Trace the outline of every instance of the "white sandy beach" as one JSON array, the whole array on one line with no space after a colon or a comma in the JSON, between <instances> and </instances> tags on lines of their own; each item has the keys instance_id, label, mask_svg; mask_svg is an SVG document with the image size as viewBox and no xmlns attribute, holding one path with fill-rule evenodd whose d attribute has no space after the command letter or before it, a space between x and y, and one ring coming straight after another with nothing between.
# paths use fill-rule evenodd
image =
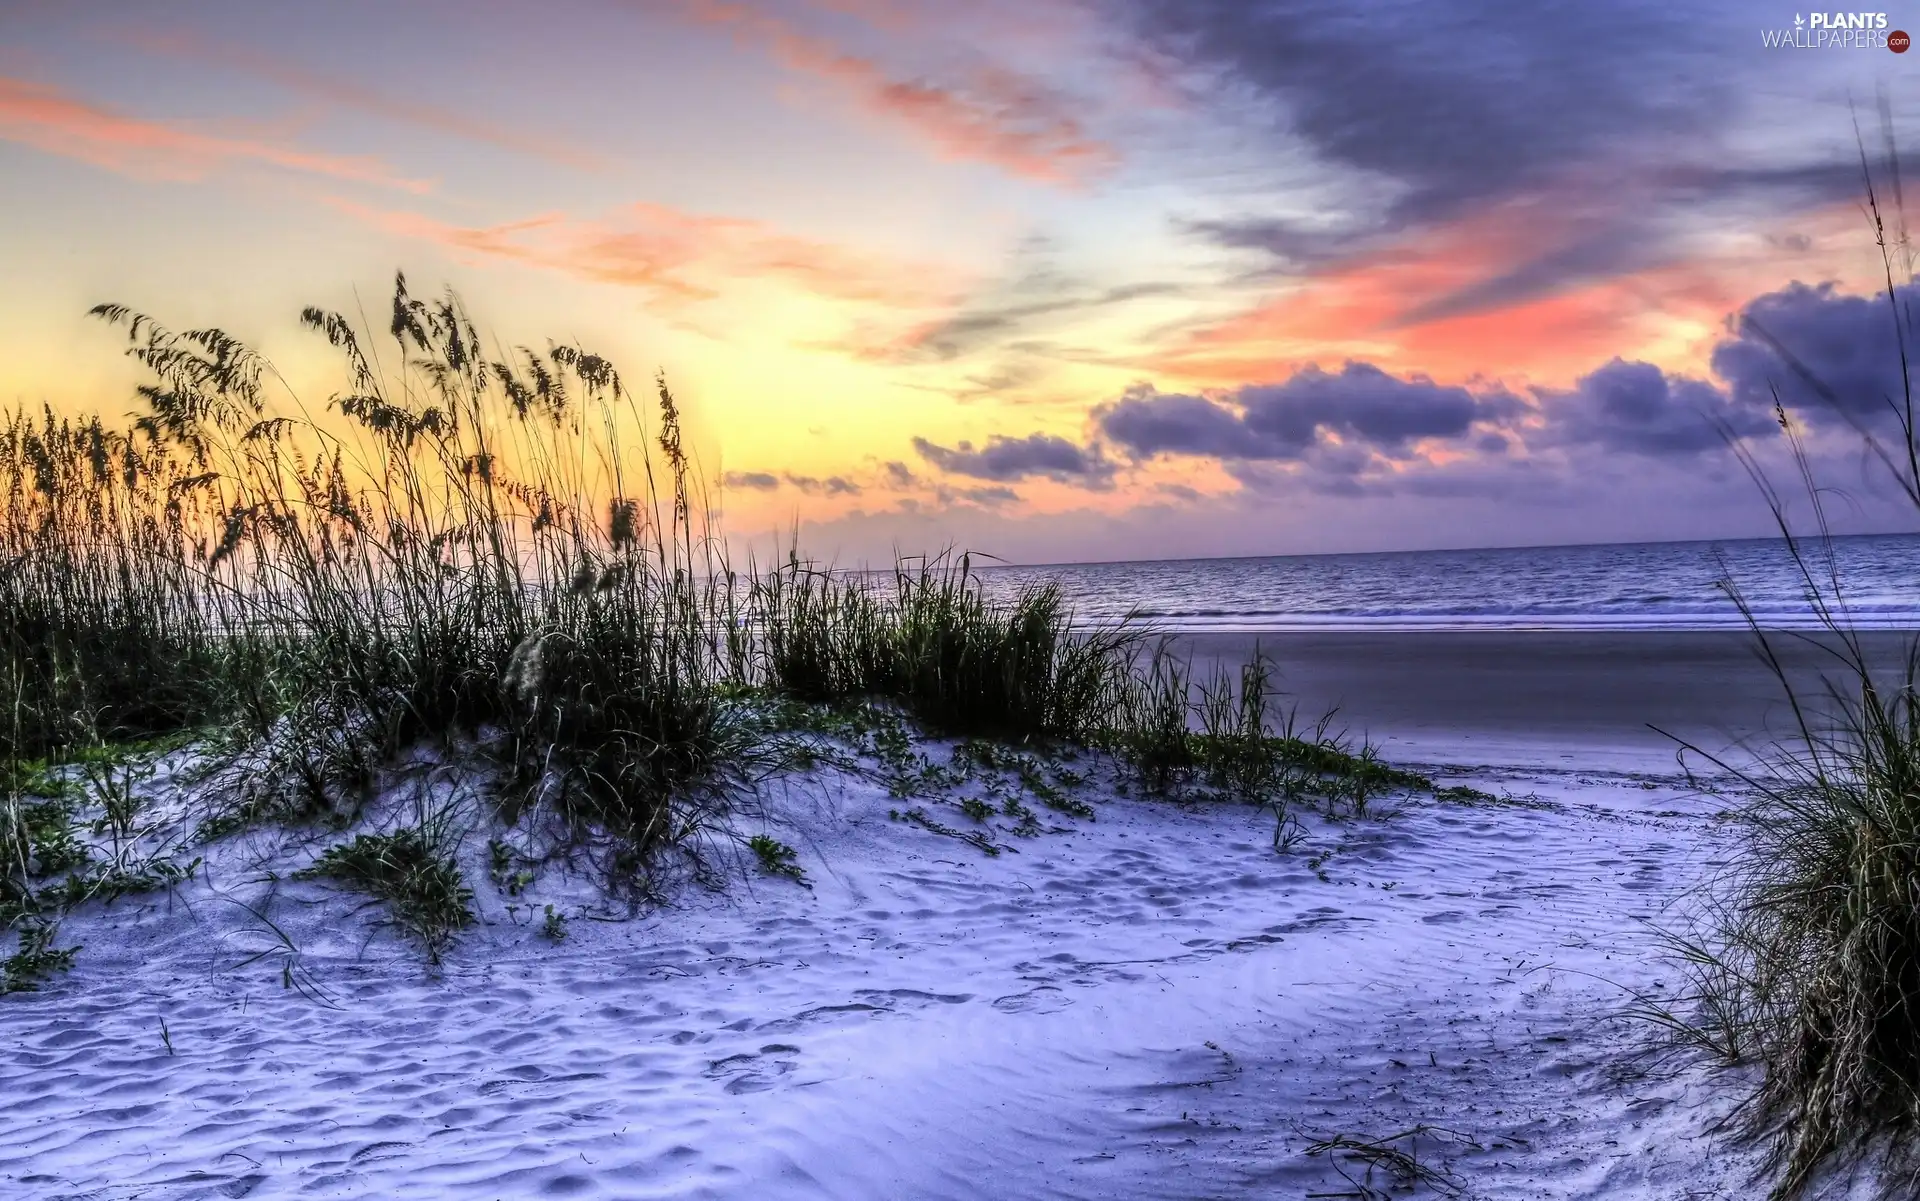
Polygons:
<instances>
[{"instance_id":1,"label":"white sandy beach","mask_svg":"<svg viewBox=\"0 0 1920 1201\"><path fill-rule=\"evenodd\" d=\"M1633 992L1671 986L1646 925L1707 869L1723 833L1716 809L1677 778L1516 765L1447 776L1511 800L1469 805L1414 798L1368 819L1311 823L1298 849L1275 854L1272 816L1257 808L1097 797L1092 821L1043 812L1043 835L993 834L999 857L888 816L903 805L872 781L827 770L779 783L769 799L771 829L798 848L812 887L743 871L724 892L683 885L666 906L633 920L593 920L591 887L549 871L516 909L480 876L475 927L435 972L351 896L308 882L261 883L237 851L214 851L203 874L172 897L130 898L67 922L62 941L86 944L72 973L0 1002L0 1193L21 1198L162 1199L216 1197L1186 1198L1355 1196L1392 1178L1309 1146L1341 1134L1366 1142L1430 1126L1396 1143L1467 1197L1751 1197L1751 1161L1708 1133L1734 1094L1699 1072L1644 1072L1644 1029L1611 1018ZM536 934L535 912L550 901L571 915L569 939L556 947ZM230 896L255 906L285 932L293 952ZM930 806L943 825L979 830L957 811Z\"/></svg>"}]
</instances>

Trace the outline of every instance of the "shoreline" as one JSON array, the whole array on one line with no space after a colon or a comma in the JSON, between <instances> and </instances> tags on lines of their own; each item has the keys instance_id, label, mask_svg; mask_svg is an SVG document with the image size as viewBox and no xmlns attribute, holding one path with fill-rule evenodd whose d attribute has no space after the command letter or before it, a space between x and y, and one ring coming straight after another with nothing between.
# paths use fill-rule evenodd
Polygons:
<instances>
[{"instance_id":1,"label":"shoreline","mask_svg":"<svg viewBox=\"0 0 1920 1201\"><path fill-rule=\"evenodd\" d=\"M1748 632L1721 631L1430 631L1199 633L1168 635L1174 653L1191 657L1197 679L1206 679L1218 666L1233 670L1259 647L1274 661L1282 702L1308 724L1332 710L1332 728L1371 739L1388 759L1457 764L1521 763L1594 769L1671 772L1678 769L1679 738L1711 754L1736 753L1791 733L1792 711ZM1791 678L1804 695L1825 692L1821 676L1839 665L1819 639L1788 632L1773 641ZM1873 630L1859 634L1862 649L1879 670L1898 671L1917 635L1912 631Z\"/></svg>"}]
</instances>

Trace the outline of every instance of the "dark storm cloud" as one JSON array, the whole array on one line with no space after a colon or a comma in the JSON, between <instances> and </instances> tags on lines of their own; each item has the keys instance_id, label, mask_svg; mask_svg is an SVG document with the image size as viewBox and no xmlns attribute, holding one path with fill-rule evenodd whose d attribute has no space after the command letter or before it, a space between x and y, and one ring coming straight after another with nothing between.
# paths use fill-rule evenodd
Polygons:
<instances>
[{"instance_id":1,"label":"dark storm cloud","mask_svg":"<svg viewBox=\"0 0 1920 1201\"><path fill-rule=\"evenodd\" d=\"M1891 402L1904 398L1900 332L1904 326L1908 354L1915 352L1913 309L1920 300L1920 285L1908 284L1895 289L1892 305L1886 292L1871 297L1841 293L1829 283L1817 287L1798 283L1752 300L1734 320L1738 336L1719 344L1710 360L1715 374L1726 381L1735 402L1763 412L1772 407L1776 388L1781 402L1816 421L1870 423L1889 415Z\"/></svg>"},{"instance_id":2,"label":"dark storm cloud","mask_svg":"<svg viewBox=\"0 0 1920 1201\"><path fill-rule=\"evenodd\" d=\"M1368 363L1349 362L1336 374L1311 366L1282 383L1245 386L1220 400L1135 387L1095 415L1105 437L1141 459L1167 452L1243 460L1295 461L1317 453L1326 466L1363 462L1369 450L1393 459L1407 456L1411 441L1427 438L1459 438L1477 423L1507 419L1523 407L1518 399L1500 389L1479 393L1417 377L1398 378Z\"/></svg>"},{"instance_id":3,"label":"dark storm cloud","mask_svg":"<svg viewBox=\"0 0 1920 1201\"><path fill-rule=\"evenodd\" d=\"M956 448L943 447L918 436L911 440L916 452L943 472L1005 483L1035 475L1088 486L1105 486L1111 479L1115 468L1096 447L1083 447L1058 436L1036 433L1018 439L994 435L984 448L977 449L969 442L960 442Z\"/></svg>"},{"instance_id":4,"label":"dark storm cloud","mask_svg":"<svg viewBox=\"0 0 1920 1201\"><path fill-rule=\"evenodd\" d=\"M1767 437L1776 429L1767 408L1746 403L1705 382L1667 374L1653 364L1616 359L1578 380L1570 393L1543 392L1542 398L1549 421L1546 442L1655 456L1688 456L1722 448L1727 434L1742 437Z\"/></svg>"}]
</instances>

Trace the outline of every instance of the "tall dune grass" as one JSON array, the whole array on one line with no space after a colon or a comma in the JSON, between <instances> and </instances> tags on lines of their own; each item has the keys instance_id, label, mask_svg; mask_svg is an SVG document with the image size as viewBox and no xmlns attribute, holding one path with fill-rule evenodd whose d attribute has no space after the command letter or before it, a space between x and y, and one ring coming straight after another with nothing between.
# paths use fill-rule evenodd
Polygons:
<instances>
[{"instance_id":1,"label":"tall dune grass","mask_svg":"<svg viewBox=\"0 0 1920 1201\"><path fill-rule=\"evenodd\" d=\"M93 309L150 375L126 428L22 411L0 427L0 927L44 929L49 877L75 868L65 802L34 798L47 761L110 753L104 745L186 731L216 755L208 791L222 802L198 828L209 839L248 825L321 820L352 826L399 762L431 750L494 802L498 830L530 820L568 851L595 855L611 889L644 888L655 851L689 843L781 759L780 701L889 707L938 735L1111 749L1154 791L1177 792L1203 777L1217 794L1259 800L1320 792L1426 784L1269 722L1267 663L1196 698L1163 651L1139 674L1145 631L1133 624L1078 627L1055 586L993 596L965 552L901 559L884 572L834 571L801 558L735 572L684 444L679 405L662 377L636 393L609 361L577 346L490 348L453 294L422 301L399 276L382 330L313 308L300 321L340 356L341 387L321 404L302 401L262 357L217 328L175 332L122 305ZM416 827L380 829L326 852L324 877L383 897L436 955L466 912L446 813L420 812Z\"/></svg>"},{"instance_id":2,"label":"tall dune grass","mask_svg":"<svg viewBox=\"0 0 1920 1201\"><path fill-rule=\"evenodd\" d=\"M384 330L365 330L340 314L308 308L300 320L340 355L345 378L324 406L307 407L262 358L219 329L174 332L122 305L95 308L152 378L137 391L143 410L125 429L17 412L0 432L0 760L15 766L87 745L202 726L232 750L250 818L353 811L394 756L421 743L461 743L505 768L511 809L540 804L570 826L613 838L626 866L687 832L698 807L737 786L765 748L733 699L744 689L774 690L813 702L883 699L942 732L1088 741L1112 724L1123 703L1132 630L1075 630L1056 589L1040 588L1003 603L988 596L966 555L901 561L889 576L830 572L799 559L741 576L731 570L683 442L679 406L662 378L637 396L610 362L575 345L490 350L455 296L419 300L399 277ZM7 821L23 830L13 787Z\"/></svg>"},{"instance_id":3,"label":"tall dune grass","mask_svg":"<svg viewBox=\"0 0 1920 1201\"><path fill-rule=\"evenodd\" d=\"M971 566L970 555L904 558L882 579L868 573L835 574L792 558L782 567L753 577L747 610L765 638L760 679L801 699L830 701L859 695L892 699L935 730L956 734L1085 741L1110 728L1121 716L1130 682L1129 663L1141 633L1123 626L1076 631L1056 585L1030 586L1007 602L990 598Z\"/></svg>"},{"instance_id":4,"label":"tall dune grass","mask_svg":"<svg viewBox=\"0 0 1920 1201\"><path fill-rule=\"evenodd\" d=\"M1743 836L1729 868L1701 894L1700 924L1673 937L1678 961L1690 979L1691 1014L1658 1005L1651 1013L1693 1047L1759 1068L1760 1084L1738 1115L1742 1131L1769 1144L1774 1198L1798 1198L1837 1167L1866 1155L1877 1160L1883 1194L1909 1196L1920 1162L1914 1138L1920 1134L1920 648L1910 642L1903 664L1878 663L1848 619L1846 583L1834 561L1821 488L1795 418L1778 408L1814 528L1803 535L1757 461L1737 441L1733 444L1764 494L1822 628L1807 640L1828 657L1823 686L1810 690L1789 677L1781 651L1783 635L1765 631L1744 604L1759 652L1772 670L1794 716L1790 734L1745 764L1707 753L1706 758L1744 783L1733 813ZM1886 398L1889 426L1856 425L1869 451L1920 511L1920 447L1908 353L1913 320L1898 299L1896 275L1914 275L1903 233L1889 238L1885 214L1862 147L1867 206L1886 270L1888 311L1899 345L1902 393ZM1761 328L1794 375L1844 415L1858 411Z\"/></svg>"}]
</instances>

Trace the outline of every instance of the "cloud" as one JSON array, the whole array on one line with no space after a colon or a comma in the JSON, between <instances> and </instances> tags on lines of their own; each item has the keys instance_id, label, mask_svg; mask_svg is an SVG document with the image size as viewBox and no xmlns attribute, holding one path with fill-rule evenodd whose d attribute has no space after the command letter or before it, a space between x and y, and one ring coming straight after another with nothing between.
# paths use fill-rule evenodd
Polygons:
<instances>
[{"instance_id":1,"label":"cloud","mask_svg":"<svg viewBox=\"0 0 1920 1201\"><path fill-rule=\"evenodd\" d=\"M789 473L784 478L791 485L810 495L838 496L843 495L859 495L863 490L861 486L841 476L834 476L819 478Z\"/></svg>"},{"instance_id":2,"label":"cloud","mask_svg":"<svg viewBox=\"0 0 1920 1201\"><path fill-rule=\"evenodd\" d=\"M401 177L385 164L369 157L329 155L254 138L206 133L126 115L69 96L55 87L0 75L0 138L134 177L175 181L198 181L218 169L238 165L259 165L305 174L422 193L431 189L429 182Z\"/></svg>"},{"instance_id":3,"label":"cloud","mask_svg":"<svg viewBox=\"0 0 1920 1201\"><path fill-rule=\"evenodd\" d=\"M1755 333L1757 313L1798 337L1821 370L1862 396L1898 383L1898 360L1884 295L1878 301L1798 285L1754 300L1712 357L1724 383L1669 373L1654 364L1615 358L1577 378L1572 388L1536 387L1523 394L1498 384L1444 385L1419 375L1396 376L1371 363L1350 360L1337 374L1312 365L1277 383L1248 385L1207 394L1165 393L1138 383L1091 413L1100 436L1140 461L1171 455L1213 460L1247 489L1271 493L1301 486L1339 496L1402 491L1429 496L1534 494L1583 472L1621 467L1629 456L1685 465L1724 449L1728 438L1762 441L1777 433L1768 381L1786 369L1771 347ZM1875 319L1882 330L1878 359L1864 359L1858 351ZM1792 403L1803 410L1819 402L1804 389Z\"/></svg>"},{"instance_id":4,"label":"cloud","mask_svg":"<svg viewBox=\"0 0 1920 1201\"><path fill-rule=\"evenodd\" d=\"M1013 297L997 302L973 303L944 320L927 323L910 331L910 341L890 347L896 356L949 361L995 343L1003 343L1025 332L1037 319L1081 314L1114 308L1136 300L1180 295L1185 289L1180 285L1161 282L1144 282L1087 293L1025 298L1017 293L1033 288L1031 284L1015 284Z\"/></svg>"},{"instance_id":5,"label":"cloud","mask_svg":"<svg viewBox=\"0 0 1920 1201\"><path fill-rule=\"evenodd\" d=\"M1768 410L1705 382L1667 374L1653 364L1616 359L1580 379L1572 391L1542 395L1551 420L1549 441L1655 456L1687 456L1721 448L1728 433L1740 437L1768 437L1776 430Z\"/></svg>"},{"instance_id":6,"label":"cloud","mask_svg":"<svg viewBox=\"0 0 1920 1201\"><path fill-rule=\"evenodd\" d=\"M1323 164L1347 175L1355 192L1388 199L1372 204L1382 227L1453 217L1491 196L1513 194L1569 166L1676 142L1678 134L1721 119L1729 106L1712 104L1727 88L1727 72L1700 70L1724 32L1702 14L1644 0L1603 7L1490 5L1481 0L1437 0L1414 9L1381 0L1107 0L1106 7L1149 46L1224 101L1245 95ZM1287 227L1276 221L1269 234L1284 235Z\"/></svg>"},{"instance_id":7,"label":"cloud","mask_svg":"<svg viewBox=\"0 0 1920 1201\"><path fill-rule=\"evenodd\" d=\"M1902 378L1902 332L1909 356L1920 344L1915 338L1914 309L1920 302L1920 285L1909 283L1895 288L1891 305L1886 291L1872 296L1844 293L1831 283L1811 286L1799 282L1753 299L1733 320L1736 336L1716 346L1711 360L1714 373L1728 382L1734 402L1762 413L1772 407L1776 389L1782 402L1819 422L1874 422L1890 415L1892 402L1904 401L1906 385ZM1817 388L1806 379L1810 374L1823 387Z\"/></svg>"},{"instance_id":8,"label":"cloud","mask_svg":"<svg viewBox=\"0 0 1920 1201\"><path fill-rule=\"evenodd\" d=\"M1282 383L1244 386L1217 399L1184 394L1162 394L1145 385L1130 388L1119 400L1096 411L1096 422L1105 436L1140 459L1170 453L1255 461L1301 461L1317 453L1322 463L1335 466L1357 462L1354 456L1369 452L1395 459L1410 458L1415 440L1462 438L1478 423L1505 420L1525 409L1522 401L1500 388L1478 393L1459 386L1443 386L1423 377L1398 378L1367 362L1348 362L1338 374L1309 366Z\"/></svg>"},{"instance_id":9,"label":"cloud","mask_svg":"<svg viewBox=\"0 0 1920 1201\"><path fill-rule=\"evenodd\" d=\"M1245 197L1175 222L1178 230L1254 264L1253 277L1316 277L1420 254L1432 234L1460 225L1470 232L1457 274L1424 278L1377 307L1390 311L1379 324L1346 323L1340 338L1489 314L1710 257L1728 233L1852 200L1860 190L1860 165L1838 99L1859 77L1834 63L1810 60L1791 94L1767 85L1769 66L1744 46L1762 23L1749 6L1721 0L1682 9L1652 0L1625 0L1610 6L1493 4L1485 0L1436 0L1413 7L1393 0L1093 0L1178 77L1215 123L1264 142L1272 172L1268 195ZM1831 112L1831 137L1814 115ZM1320 345L1308 355L1349 352Z\"/></svg>"},{"instance_id":10,"label":"cloud","mask_svg":"<svg viewBox=\"0 0 1920 1201\"><path fill-rule=\"evenodd\" d=\"M403 122L470 141L492 145L518 154L576 168L595 169L605 165L601 156L567 145L552 136L536 136L477 119L469 114L352 82L336 74L312 71L291 60L232 43L218 42L180 33L133 33L124 34L127 40L148 51L251 74L298 93L388 120Z\"/></svg>"},{"instance_id":11,"label":"cloud","mask_svg":"<svg viewBox=\"0 0 1920 1201\"><path fill-rule=\"evenodd\" d=\"M767 472L738 472L730 471L723 474L722 481L726 487L763 491L777 490L780 484L778 477Z\"/></svg>"},{"instance_id":12,"label":"cloud","mask_svg":"<svg viewBox=\"0 0 1920 1201\"><path fill-rule=\"evenodd\" d=\"M582 219L554 213L480 228L456 226L413 213L380 210L336 199L335 206L390 232L431 241L468 255L502 259L562 272L586 280L640 289L666 300L693 302L717 298L721 282L742 279L767 279L825 298L903 308L936 305L950 297L937 271L924 265L870 259L847 247L789 234L760 221L698 214L656 204L631 204L604 219Z\"/></svg>"},{"instance_id":13,"label":"cloud","mask_svg":"<svg viewBox=\"0 0 1920 1201\"><path fill-rule=\"evenodd\" d=\"M995 508L1018 503L1021 497L1014 489L1001 485L956 488L946 485L940 485L935 488L935 499L940 505L949 506L964 503L987 508Z\"/></svg>"},{"instance_id":14,"label":"cloud","mask_svg":"<svg viewBox=\"0 0 1920 1201\"><path fill-rule=\"evenodd\" d=\"M1047 183L1076 184L1108 172L1119 159L1115 149L1088 131L1071 102L1039 79L993 64L976 64L953 79L914 78L893 74L873 58L855 55L768 12L723 0L681 0L681 8L696 20L727 29L741 39L768 46L786 66L829 80L844 89L869 112L912 129L943 157L988 163L1012 175Z\"/></svg>"},{"instance_id":15,"label":"cloud","mask_svg":"<svg viewBox=\"0 0 1920 1201\"><path fill-rule=\"evenodd\" d=\"M910 487L917 483L917 477L904 462L893 460L885 463L883 468L887 484L895 489Z\"/></svg>"},{"instance_id":16,"label":"cloud","mask_svg":"<svg viewBox=\"0 0 1920 1201\"><path fill-rule=\"evenodd\" d=\"M1020 439L995 434L984 448L976 449L971 442L961 441L955 449L941 446L916 436L911 443L921 456L945 473L1008 483L1035 475L1082 486L1103 487L1109 484L1116 468L1097 447L1082 447L1061 437L1036 432Z\"/></svg>"}]
</instances>

